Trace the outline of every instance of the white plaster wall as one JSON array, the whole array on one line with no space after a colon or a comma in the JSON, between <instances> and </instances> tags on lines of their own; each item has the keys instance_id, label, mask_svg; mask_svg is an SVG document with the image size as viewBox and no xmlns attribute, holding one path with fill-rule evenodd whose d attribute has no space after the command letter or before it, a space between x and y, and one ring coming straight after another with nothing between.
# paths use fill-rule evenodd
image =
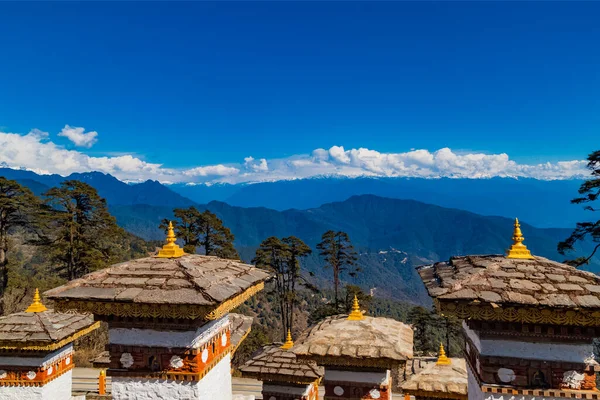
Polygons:
<instances>
[{"instance_id":1,"label":"white plaster wall","mask_svg":"<svg viewBox=\"0 0 600 400\"><path fill-rule=\"evenodd\" d=\"M14 357L0 356L0 365L5 365L20 366L45 367L70 354L73 353L73 344L70 344L49 354L44 357Z\"/></svg>"},{"instance_id":2,"label":"white plaster wall","mask_svg":"<svg viewBox=\"0 0 600 400\"><path fill-rule=\"evenodd\" d=\"M390 381L390 371L372 372L359 372L338 370L326 368L323 380L328 381L354 382L361 383L371 383L377 385L387 385Z\"/></svg>"},{"instance_id":3,"label":"white plaster wall","mask_svg":"<svg viewBox=\"0 0 600 400\"><path fill-rule=\"evenodd\" d=\"M0 400L70 400L72 393L72 370L65 373L59 377L53 380L46 385L41 387L0 387Z\"/></svg>"},{"instance_id":4,"label":"white plaster wall","mask_svg":"<svg viewBox=\"0 0 600 400\"><path fill-rule=\"evenodd\" d=\"M489 339L480 339L476 331L471 330L463 321L463 328L466 335L473 343L481 355L505 357L513 357L529 359L555 361L561 361L582 363L593 354L593 347L592 343L587 344L541 343L497 339L493 340Z\"/></svg>"},{"instance_id":5,"label":"white plaster wall","mask_svg":"<svg viewBox=\"0 0 600 400\"><path fill-rule=\"evenodd\" d=\"M227 315L217 320L212 321L195 330L187 331L162 331L151 329L125 328L115 328L109 329L109 340L111 344L141 346L198 348L208 341L221 330L229 325L229 317Z\"/></svg>"},{"instance_id":6,"label":"white plaster wall","mask_svg":"<svg viewBox=\"0 0 600 400\"><path fill-rule=\"evenodd\" d=\"M483 400L483 393L473 372L468 362L467 361L468 387L468 400Z\"/></svg>"},{"instance_id":7,"label":"white plaster wall","mask_svg":"<svg viewBox=\"0 0 600 400\"><path fill-rule=\"evenodd\" d=\"M186 400L232 400L232 386L230 364L231 360L230 355L226 355L200 382L186 382L169 380L147 379L128 378L116 377L112 377L112 392L113 400L165 400L169 399Z\"/></svg>"}]
</instances>

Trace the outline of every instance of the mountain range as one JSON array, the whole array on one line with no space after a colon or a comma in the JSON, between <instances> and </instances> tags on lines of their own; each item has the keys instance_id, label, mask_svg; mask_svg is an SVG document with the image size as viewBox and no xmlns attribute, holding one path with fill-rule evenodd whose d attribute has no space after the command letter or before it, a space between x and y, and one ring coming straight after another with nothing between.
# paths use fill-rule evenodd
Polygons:
<instances>
[{"instance_id":1,"label":"mountain range","mask_svg":"<svg viewBox=\"0 0 600 400\"><path fill-rule=\"evenodd\" d=\"M358 251L361 274L348 281L370 289L383 296L426 304L429 299L414 269L418 265L444 260L454 255L475 254L501 254L511 243L513 219L499 216L484 216L469 211L411 200L383 197L370 194L357 195L302 210L297 209L277 210L264 207L239 207L217 200L200 205L154 180L131 186L108 175L93 173L72 175L67 179L80 179L94 186L107 201L119 224L129 231L148 240L162 240L165 234L157 228L162 218L171 218L173 208L194 205L200 209L207 209L217 214L236 236L235 245L244 261L250 261L261 241L270 236L284 237L293 235L302 239L314 249L324 232L330 229L347 231ZM560 261L565 258L556 252L556 244L570 234L569 228L538 228L529 223L528 215L524 214L522 226L528 247L536 254ZM39 193L67 178L56 175L37 175L31 172L0 169L0 175L15 179ZM304 262L304 269L314 275L317 282L323 283L330 280L331 271L323 269L321 259L314 253ZM600 272L600 259L594 258L587 269ZM584 255L592 246L585 242L580 249ZM284 198L292 197L291 193L281 192Z\"/></svg>"}]
</instances>

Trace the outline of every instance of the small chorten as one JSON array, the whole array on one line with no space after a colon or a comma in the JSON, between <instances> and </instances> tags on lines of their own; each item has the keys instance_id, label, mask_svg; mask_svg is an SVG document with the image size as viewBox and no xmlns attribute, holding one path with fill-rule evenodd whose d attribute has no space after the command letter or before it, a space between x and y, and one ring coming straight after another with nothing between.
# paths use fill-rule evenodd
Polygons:
<instances>
[{"instance_id":1,"label":"small chorten","mask_svg":"<svg viewBox=\"0 0 600 400\"><path fill-rule=\"evenodd\" d=\"M445 351L444 347L442 343L440 343L439 353L438 358L436 364L439 365L450 365L451 363L451 359L447 357Z\"/></svg>"},{"instance_id":2,"label":"small chorten","mask_svg":"<svg viewBox=\"0 0 600 400\"><path fill-rule=\"evenodd\" d=\"M512 240L513 238L513 243L511 247L507 253L507 258L518 259L534 259L531 253L523 243L524 239L521 231L519 222L517 217L515 219L514 230Z\"/></svg>"},{"instance_id":3,"label":"small chorten","mask_svg":"<svg viewBox=\"0 0 600 400\"><path fill-rule=\"evenodd\" d=\"M179 247L176 243L176 238L171 220L169 223L167 236L166 243L160 251L156 257L161 258L177 258L186 255L182 248Z\"/></svg>"},{"instance_id":4,"label":"small chorten","mask_svg":"<svg viewBox=\"0 0 600 400\"><path fill-rule=\"evenodd\" d=\"M292 341L291 331L292 330L288 329L287 335L285 343L281 346L281 349L288 350L292 348L294 344L293 339Z\"/></svg>"},{"instance_id":5,"label":"small chorten","mask_svg":"<svg viewBox=\"0 0 600 400\"><path fill-rule=\"evenodd\" d=\"M355 294L353 301L353 304L352 309L350 314L349 314L347 319L353 321L363 320L364 316L362 312L361 313L360 308L357 297Z\"/></svg>"},{"instance_id":6,"label":"small chorten","mask_svg":"<svg viewBox=\"0 0 600 400\"><path fill-rule=\"evenodd\" d=\"M38 288L36 288L32 303L31 304L26 310L25 312L30 313L35 313L47 311L47 308L42 304L41 299Z\"/></svg>"}]
</instances>

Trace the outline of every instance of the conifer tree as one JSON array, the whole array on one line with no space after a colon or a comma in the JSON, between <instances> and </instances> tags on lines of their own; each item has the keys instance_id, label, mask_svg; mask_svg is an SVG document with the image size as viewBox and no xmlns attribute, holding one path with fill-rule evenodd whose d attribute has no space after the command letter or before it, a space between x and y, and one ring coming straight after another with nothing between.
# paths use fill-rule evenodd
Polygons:
<instances>
[{"instance_id":1,"label":"conifer tree","mask_svg":"<svg viewBox=\"0 0 600 400\"><path fill-rule=\"evenodd\" d=\"M297 300L296 295L297 285L301 284L310 287L307 280L300 275L300 260L311 253L311 249L301 240L294 236L281 239L274 237L270 237L264 240L256 252L255 258L251 261L258 267L263 268L273 273L275 278L275 291L281 312L281 316L283 329L283 340L285 340L286 332L293 330L294 318L294 311Z\"/></svg>"},{"instance_id":2,"label":"conifer tree","mask_svg":"<svg viewBox=\"0 0 600 400\"><path fill-rule=\"evenodd\" d=\"M322 241L316 246L320 251L320 255L324 257L326 263L325 267L332 268L333 272L334 290L334 301L335 309L338 310L339 306L339 295L338 295L341 276L343 272L348 271L349 276L354 276L360 270L355 265L357 258L354 248L347 233L340 231L336 232L329 230L322 235Z\"/></svg>"},{"instance_id":3,"label":"conifer tree","mask_svg":"<svg viewBox=\"0 0 600 400\"><path fill-rule=\"evenodd\" d=\"M174 221L175 232L178 239L183 240L183 250L187 253L192 254L196 254L196 249L199 244L199 225L201 218L201 213L194 207L192 206L186 209L178 208L173 210L175 220ZM168 228L170 220L168 219L163 219L159 227L166 232Z\"/></svg>"},{"instance_id":4,"label":"conifer tree","mask_svg":"<svg viewBox=\"0 0 600 400\"><path fill-rule=\"evenodd\" d=\"M600 220L593 221L578 222L574 230L568 238L558 244L558 251L562 254L573 251L576 243L589 239L596 244L589 255L566 261L565 262L576 267L586 264L592 259L600 247ZM591 172L592 177L582 183L578 191L581 196L570 201L574 204L586 204L585 209L591 212L598 212L600 209L596 208L589 204L598 200L600 196L600 150L590 154L587 159L588 160L587 167Z\"/></svg>"},{"instance_id":5,"label":"conifer tree","mask_svg":"<svg viewBox=\"0 0 600 400\"><path fill-rule=\"evenodd\" d=\"M200 214L198 221L198 231L199 243L204 249L206 255L212 255L229 259L239 259L239 256L233 245L234 237L229 228L225 227L222 221L213 213L207 210L206 210Z\"/></svg>"},{"instance_id":6,"label":"conifer tree","mask_svg":"<svg viewBox=\"0 0 600 400\"><path fill-rule=\"evenodd\" d=\"M89 272L99 269L125 258L124 251L128 251L125 231L117 225L115 218L109 213L105 199L101 198L93 187L85 183L75 180L63 181L60 186L49 190L45 193L46 203L53 211L46 216L45 231L45 242L48 256L55 265L59 274L70 280L78 278Z\"/></svg>"},{"instance_id":7,"label":"conifer tree","mask_svg":"<svg viewBox=\"0 0 600 400\"><path fill-rule=\"evenodd\" d=\"M34 230L36 223L36 217L41 208L41 200L37 197L27 188L15 181L0 177L0 296L1 298L9 283L8 265L9 261L8 257L9 245L9 234L16 229L24 229L30 231Z\"/></svg>"}]
</instances>

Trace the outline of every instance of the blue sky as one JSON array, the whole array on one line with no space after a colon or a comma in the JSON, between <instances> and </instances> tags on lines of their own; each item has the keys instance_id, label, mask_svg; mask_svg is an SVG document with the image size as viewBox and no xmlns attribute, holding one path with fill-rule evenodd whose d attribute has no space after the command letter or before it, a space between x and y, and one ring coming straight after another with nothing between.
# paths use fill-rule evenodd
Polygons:
<instances>
[{"instance_id":1,"label":"blue sky","mask_svg":"<svg viewBox=\"0 0 600 400\"><path fill-rule=\"evenodd\" d=\"M131 155L144 161L179 170L201 166L240 164L249 155L255 159L294 159L294 155L310 155L316 149L342 145L345 150L364 148L387 154L423 149L432 153L447 146L456 154L473 153L506 154L519 165L582 159L597 146L600 121L600 23L600 3L514 2L375 2L295 2L71 3L0 3L2 30L0 39L0 131L24 134L35 128L50 133L39 140L92 157ZM79 146L57 134L67 125L97 132L96 141L90 148ZM6 159L11 166L19 160Z\"/></svg>"}]
</instances>

